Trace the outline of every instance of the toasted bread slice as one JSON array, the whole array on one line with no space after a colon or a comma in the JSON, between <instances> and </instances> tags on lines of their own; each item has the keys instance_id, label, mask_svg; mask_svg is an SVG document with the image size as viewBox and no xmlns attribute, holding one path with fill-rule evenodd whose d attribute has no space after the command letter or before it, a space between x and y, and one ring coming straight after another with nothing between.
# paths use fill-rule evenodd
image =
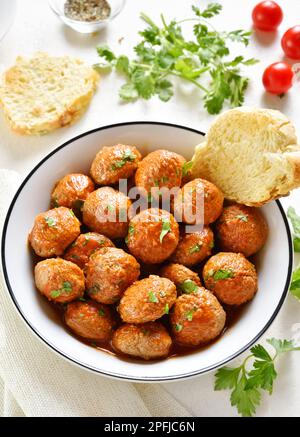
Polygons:
<instances>
[{"instance_id":1,"label":"toasted bread slice","mask_svg":"<svg viewBox=\"0 0 300 437\"><path fill-rule=\"evenodd\" d=\"M95 90L99 76L92 68L79 59L67 57L51 57L44 53L38 53L31 58L18 57L14 66L4 73L3 81L0 87L0 100L6 117L13 130L20 134L30 135L47 133L57 128L71 124L83 113L91 99Z\"/></svg>"},{"instance_id":2,"label":"toasted bread slice","mask_svg":"<svg viewBox=\"0 0 300 437\"><path fill-rule=\"evenodd\" d=\"M203 143L196 147L193 159L192 177L202 177L216 184L223 192L227 199L250 206L260 206L269 201L288 194L290 190L300 186L300 147L297 143L297 139L293 125L283 114L278 111L267 109L256 109L244 107L230 110L219 116L212 125L207 134Z\"/></svg>"}]
</instances>

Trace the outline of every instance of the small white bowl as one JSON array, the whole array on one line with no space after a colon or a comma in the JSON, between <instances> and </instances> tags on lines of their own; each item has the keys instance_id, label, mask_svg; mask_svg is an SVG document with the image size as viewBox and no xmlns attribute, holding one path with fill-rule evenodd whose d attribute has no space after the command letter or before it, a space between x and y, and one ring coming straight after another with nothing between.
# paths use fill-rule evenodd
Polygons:
<instances>
[{"instance_id":1,"label":"small white bowl","mask_svg":"<svg viewBox=\"0 0 300 437\"><path fill-rule=\"evenodd\" d=\"M6 33L7 33L13 22L14 16L15 18L16 8L16 0L1 0L0 3L0 42L4 37Z\"/></svg>"},{"instance_id":2,"label":"small white bowl","mask_svg":"<svg viewBox=\"0 0 300 437\"><path fill-rule=\"evenodd\" d=\"M89 22L71 19L66 16L64 12L64 7L66 0L48 0L49 4L51 8L60 19L68 26L80 33L93 33L99 31L112 21L112 20L118 16L125 6L126 0L107 0L111 8L111 12L108 18L102 20Z\"/></svg>"},{"instance_id":3,"label":"small white bowl","mask_svg":"<svg viewBox=\"0 0 300 437\"><path fill-rule=\"evenodd\" d=\"M279 201L269 203L262 208L269 225L269 237L265 246L256 258L259 280L259 290L253 301L247 304L241 317L225 333L220 339L208 347L190 354L150 363L127 361L89 346L70 335L59 321L53 309L37 291L34 284L32 259L27 243L27 236L37 214L48 209L50 192L55 182L67 173L74 172L89 172L91 162L101 146L122 143L135 145L145 154L159 148L166 148L184 155L188 160L192 156L195 145L202 141L203 136L201 132L181 126L152 122L134 122L102 127L78 136L59 147L43 159L30 173L21 185L10 206L4 226L2 241L2 264L8 291L17 309L25 321L39 338L52 349L70 361L99 374L132 381L153 382L183 379L210 371L224 365L249 348L270 326L281 307L287 294L291 277L293 256L293 250L290 232L286 217Z\"/></svg>"}]
</instances>

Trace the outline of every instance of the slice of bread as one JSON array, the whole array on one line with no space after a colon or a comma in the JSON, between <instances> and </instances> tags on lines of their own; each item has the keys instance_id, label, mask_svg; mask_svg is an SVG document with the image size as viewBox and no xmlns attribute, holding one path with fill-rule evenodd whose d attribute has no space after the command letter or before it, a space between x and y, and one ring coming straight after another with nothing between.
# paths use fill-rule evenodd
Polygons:
<instances>
[{"instance_id":1,"label":"slice of bread","mask_svg":"<svg viewBox=\"0 0 300 437\"><path fill-rule=\"evenodd\" d=\"M288 194L290 190L300 186L300 147L297 143L297 139L293 125L283 114L278 111L267 109L258 109L243 107L227 111L218 117L212 125L207 134L203 143L196 147L193 159L192 177L202 177L216 184L223 192L227 199L250 206L260 206L269 201Z\"/></svg>"},{"instance_id":2,"label":"slice of bread","mask_svg":"<svg viewBox=\"0 0 300 437\"><path fill-rule=\"evenodd\" d=\"M7 119L13 130L20 134L30 135L47 133L57 128L71 124L81 116L93 96L99 77L93 68L76 58L64 57L51 57L44 53L37 53L31 58L18 57L14 66L4 73L2 83L0 87L0 101Z\"/></svg>"}]
</instances>

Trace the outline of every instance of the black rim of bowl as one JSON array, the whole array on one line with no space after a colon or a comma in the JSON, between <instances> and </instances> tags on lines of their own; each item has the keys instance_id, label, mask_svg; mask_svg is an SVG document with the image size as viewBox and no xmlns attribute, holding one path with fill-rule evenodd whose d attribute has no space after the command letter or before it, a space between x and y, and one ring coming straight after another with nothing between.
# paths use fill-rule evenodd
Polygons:
<instances>
[{"instance_id":1,"label":"black rim of bowl","mask_svg":"<svg viewBox=\"0 0 300 437\"><path fill-rule=\"evenodd\" d=\"M136 125L154 125L171 127L196 133L203 136L203 132L185 126L169 123L150 121L138 121L136 122L129 122L119 123L103 126L78 135L59 146L43 158L30 172L22 182L12 200L5 219L2 236L1 247L1 254L2 266L5 282L11 298L20 315L25 322L41 341L45 343L55 352L69 361L83 368L98 374L130 381L141 381L158 382L185 379L215 370L234 359L247 350L263 335L273 322L283 304L288 292L292 273L293 263L293 247L291 234L287 218L279 200L276 201L278 207L285 225L289 247L289 264L285 286L280 300L271 317L262 330L248 343L235 353L212 365L196 371L162 377L150 377L146 376L138 377L134 377L124 374L104 371L88 365L74 359L66 354L48 341L43 336L31 323L26 317L19 305L9 281L6 265L5 254L6 235L11 214L15 204L21 192L28 181L40 166L60 150L75 141L79 139L99 131L125 126Z\"/></svg>"}]
</instances>

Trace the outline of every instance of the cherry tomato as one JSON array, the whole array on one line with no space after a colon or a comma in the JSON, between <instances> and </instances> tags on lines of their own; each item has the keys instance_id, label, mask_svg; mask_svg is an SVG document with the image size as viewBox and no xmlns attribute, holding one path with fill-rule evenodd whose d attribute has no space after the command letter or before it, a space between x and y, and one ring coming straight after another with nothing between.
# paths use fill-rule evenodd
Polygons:
<instances>
[{"instance_id":1,"label":"cherry tomato","mask_svg":"<svg viewBox=\"0 0 300 437\"><path fill-rule=\"evenodd\" d=\"M291 87L293 82L294 73L290 65L284 62L278 62L272 64L265 69L263 76L263 84L267 92L274 94L279 95L286 93Z\"/></svg>"},{"instance_id":2,"label":"cherry tomato","mask_svg":"<svg viewBox=\"0 0 300 437\"><path fill-rule=\"evenodd\" d=\"M281 42L281 44L286 56L292 59L300 59L300 25L297 25L287 30L283 36Z\"/></svg>"},{"instance_id":3,"label":"cherry tomato","mask_svg":"<svg viewBox=\"0 0 300 437\"><path fill-rule=\"evenodd\" d=\"M276 2L272 1L262 1L255 6L252 12L252 19L255 27L260 30L267 31L275 31L282 21L283 17L283 13L281 8Z\"/></svg>"}]
</instances>

